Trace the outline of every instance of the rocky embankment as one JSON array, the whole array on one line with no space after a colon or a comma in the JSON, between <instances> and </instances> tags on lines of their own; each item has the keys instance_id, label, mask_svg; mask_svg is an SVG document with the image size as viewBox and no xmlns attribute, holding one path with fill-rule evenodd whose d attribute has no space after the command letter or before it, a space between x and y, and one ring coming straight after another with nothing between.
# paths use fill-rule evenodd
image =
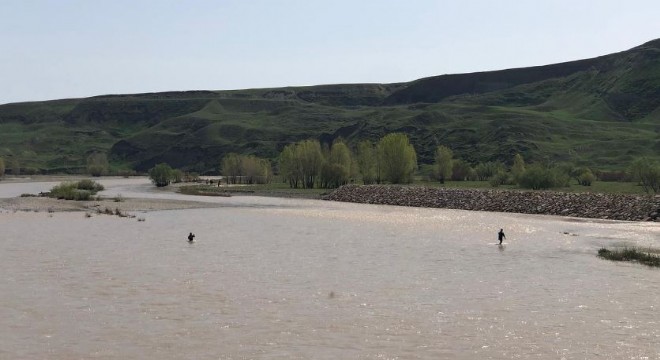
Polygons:
<instances>
[{"instance_id":1,"label":"rocky embankment","mask_svg":"<svg viewBox=\"0 0 660 360\"><path fill-rule=\"evenodd\" d=\"M639 221L660 221L660 195L651 196L619 194L570 193L543 191L460 189L433 188L408 186L358 185L345 185L323 198L328 200L361 203L470 210L555 215L588 218Z\"/></svg>"}]
</instances>

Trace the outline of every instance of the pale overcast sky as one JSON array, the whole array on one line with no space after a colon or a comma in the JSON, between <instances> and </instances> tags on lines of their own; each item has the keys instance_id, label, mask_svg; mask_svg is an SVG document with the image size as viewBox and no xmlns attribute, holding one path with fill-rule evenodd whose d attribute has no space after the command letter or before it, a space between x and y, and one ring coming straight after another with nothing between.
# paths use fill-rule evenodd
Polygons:
<instances>
[{"instance_id":1,"label":"pale overcast sky","mask_svg":"<svg viewBox=\"0 0 660 360\"><path fill-rule=\"evenodd\" d=\"M430 0L179 0L0 0L0 103L113 94L185 90L217 90L343 83L391 83L450 73L460 73L539 65L588 58L625 50L660 37L660 0L456 0L452 1Z\"/></svg>"}]
</instances>

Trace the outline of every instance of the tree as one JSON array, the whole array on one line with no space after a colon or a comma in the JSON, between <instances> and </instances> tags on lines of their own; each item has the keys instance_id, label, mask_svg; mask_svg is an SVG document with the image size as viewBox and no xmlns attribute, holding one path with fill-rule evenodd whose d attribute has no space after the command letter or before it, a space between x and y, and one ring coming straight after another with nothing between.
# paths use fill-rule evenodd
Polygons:
<instances>
[{"instance_id":1,"label":"tree","mask_svg":"<svg viewBox=\"0 0 660 360\"><path fill-rule=\"evenodd\" d=\"M525 163L523 158L521 154L516 154L513 160L513 164L511 168L511 174L515 182L518 182L518 179L521 174L525 171Z\"/></svg>"},{"instance_id":2,"label":"tree","mask_svg":"<svg viewBox=\"0 0 660 360\"><path fill-rule=\"evenodd\" d=\"M272 166L269 160L261 158L257 158L259 170L259 175L255 182L263 184L270 183L272 180Z\"/></svg>"},{"instance_id":3,"label":"tree","mask_svg":"<svg viewBox=\"0 0 660 360\"><path fill-rule=\"evenodd\" d=\"M409 142L408 137L402 133L393 133L387 135L381 139L378 145L378 154L382 162L382 171L383 179L393 184L402 183L410 183L413 179L413 173L417 166L417 160L416 153L413 146Z\"/></svg>"},{"instance_id":4,"label":"tree","mask_svg":"<svg viewBox=\"0 0 660 360\"><path fill-rule=\"evenodd\" d=\"M358 168L362 178L363 184L371 184L375 182L377 177L376 172L376 159L377 155L372 142L368 140L364 140L359 143L357 149L357 160Z\"/></svg>"},{"instance_id":5,"label":"tree","mask_svg":"<svg viewBox=\"0 0 660 360\"><path fill-rule=\"evenodd\" d=\"M435 167L436 177L443 185L446 179L450 179L452 175L453 165L453 154L452 150L445 146L438 146L435 152Z\"/></svg>"},{"instance_id":6,"label":"tree","mask_svg":"<svg viewBox=\"0 0 660 360\"><path fill-rule=\"evenodd\" d=\"M300 166L298 157L296 155L296 144L290 144L285 146L281 153L279 157L279 163L280 173L284 180L288 182L291 188L298 188L298 184L302 181L302 176L300 170Z\"/></svg>"},{"instance_id":7,"label":"tree","mask_svg":"<svg viewBox=\"0 0 660 360\"><path fill-rule=\"evenodd\" d=\"M235 184L240 183L252 184L259 183L267 183L271 181L272 172L270 163L268 160L257 157L253 155L241 155L234 153L230 153L225 156L221 163L221 172L227 179L227 183Z\"/></svg>"},{"instance_id":8,"label":"tree","mask_svg":"<svg viewBox=\"0 0 660 360\"><path fill-rule=\"evenodd\" d=\"M173 170L168 164L162 163L157 165L149 171L149 176L153 183L158 187L163 187L169 185L172 180L173 174Z\"/></svg>"},{"instance_id":9,"label":"tree","mask_svg":"<svg viewBox=\"0 0 660 360\"><path fill-rule=\"evenodd\" d=\"M5 165L4 160L1 156L0 159L0 177L4 176L5 170Z\"/></svg>"},{"instance_id":10,"label":"tree","mask_svg":"<svg viewBox=\"0 0 660 360\"><path fill-rule=\"evenodd\" d=\"M246 156L239 156L241 167L240 174L245 179L245 183L250 184L260 183L262 184L270 182L271 176L271 166L269 161L252 155Z\"/></svg>"},{"instance_id":11,"label":"tree","mask_svg":"<svg viewBox=\"0 0 660 360\"><path fill-rule=\"evenodd\" d=\"M317 140L306 140L298 143L296 147L296 155L299 156L300 162L300 172L302 176L302 182L303 188L313 188L319 175L324 161L320 144Z\"/></svg>"},{"instance_id":12,"label":"tree","mask_svg":"<svg viewBox=\"0 0 660 360\"><path fill-rule=\"evenodd\" d=\"M324 159L320 143L316 140L305 140L294 144L290 144L285 147L279 157L280 171L282 175L292 188L297 188L299 184L304 188L313 188L317 182L317 178L320 174L324 163Z\"/></svg>"},{"instance_id":13,"label":"tree","mask_svg":"<svg viewBox=\"0 0 660 360\"><path fill-rule=\"evenodd\" d=\"M474 170L468 163L460 159L456 159L452 161L452 172L451 179L454 181L464 181L470 178L471 174Z\"/></svg>"},{"instance_id":14,"label":"tree","mask_svg":"<svg viewBox=\"0 0 660 360\"><path fill-rule=\"evenodd\" d=\"M321 172L321 187L328 188L335 188L345 184L350 180L352 161L351 151L341 140L334 142L329 151Z\"/></svg>"},{"instance_id":15,"label":"tree","mask_svg":"<svg viewBox=\"0 0 660 360\"><path fill-rule=\"evenodd\" d=\"M652 192L656 193L660 192L660 166L658 163L646 158L637 158L630 166L630 171L633 178L643 187L644 191L648 193Z\"/></svg>"},{"instance_id":16,"label":"tree","mask_svg":"<svg viewBox=\"0 0 660 360\"><path fill-rule=\"evenodd\" d=\"M109 163L107 159L107 155L103 153L96 153L96 152L89 155L86 160L86 165L88 173L93 176L97 177L108 173Z\"/></svg>"},{"instance_id":17,"label":"tree","mask_svg":"<svg viewBox=\"0 0 660 360\"><path fill-rule=\"evenodd\" d=\"M504 172L504 164L497 162L487 162L485 163L481 163L476 166L475 170L476 170L479 181L483 181L488 180L493 176L499 172Z\"/></svg>"},{"instance_id":18,"label":"tree","mask_svg":"<svg viewBox=\"0 0 660 360\"><path fill-rule=\"evenodd\" d=\"M235 184L238 183L238 180L241 173L241 160L239 155L235 153L229 153L222 159L221 164L221 172L223 176L227 178L227 183Z\"/></svg>"}]
</instances>

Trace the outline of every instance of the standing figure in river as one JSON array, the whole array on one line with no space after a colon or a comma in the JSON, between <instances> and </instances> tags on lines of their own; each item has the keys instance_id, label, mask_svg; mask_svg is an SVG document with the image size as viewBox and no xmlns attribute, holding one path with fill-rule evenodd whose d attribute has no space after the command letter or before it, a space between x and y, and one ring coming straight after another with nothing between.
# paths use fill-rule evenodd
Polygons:
<instances>
[{"instance_id":1,"label":"standing figure in river","mask_svg":"<svg viewBox=\"0 0 660 360\"><path fill-rule=\"evenodd\" d=\"M501 245L503 241L506 237L503 231L503 229L499 229L501 230L498 233L499 246L500 245Z\"/></svg>"},{"instance_id":2,"label":"standing figure in river","mask_svg":"<svg viewBox=\"0 0 660 360\"><path fill-rule=\"evenodd\" d=\"M189 242L193 242L194 240L195 235L191 232L190 233L188 236L188 240Z\"/></svg>"}]
</instances>

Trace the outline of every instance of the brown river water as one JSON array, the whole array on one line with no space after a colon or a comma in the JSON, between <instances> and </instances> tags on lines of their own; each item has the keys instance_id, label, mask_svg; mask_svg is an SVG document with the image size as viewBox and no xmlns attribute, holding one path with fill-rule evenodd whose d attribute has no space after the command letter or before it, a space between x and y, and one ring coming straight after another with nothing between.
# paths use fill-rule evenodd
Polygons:
<instances>
[{"instance_id":1,"label":"brown river water","mask_svg":"<svg viewBox=\"0 0 660 360\"><path fill-rule=\"evenodd\" d=\"M87 219L82 212L0 212L0 359L660 359L660 270L630 263L616 263L597 258L599 247L628 245L660 247L660 225L656 223L587 220L560 217L354 204L311 200L237 196L229 198L193 198L223 205L216 208L142 212L134 214L146 221L97 214ZM106 196L192 199L155 188L144 179L104 179ZM0 183L0 198L47 190L55 183ZM498 230L503 227L507 237L502 247L495 244ZM188 244L186 235L194 231L196 242Z\"/></svg>"}]
</instances>

